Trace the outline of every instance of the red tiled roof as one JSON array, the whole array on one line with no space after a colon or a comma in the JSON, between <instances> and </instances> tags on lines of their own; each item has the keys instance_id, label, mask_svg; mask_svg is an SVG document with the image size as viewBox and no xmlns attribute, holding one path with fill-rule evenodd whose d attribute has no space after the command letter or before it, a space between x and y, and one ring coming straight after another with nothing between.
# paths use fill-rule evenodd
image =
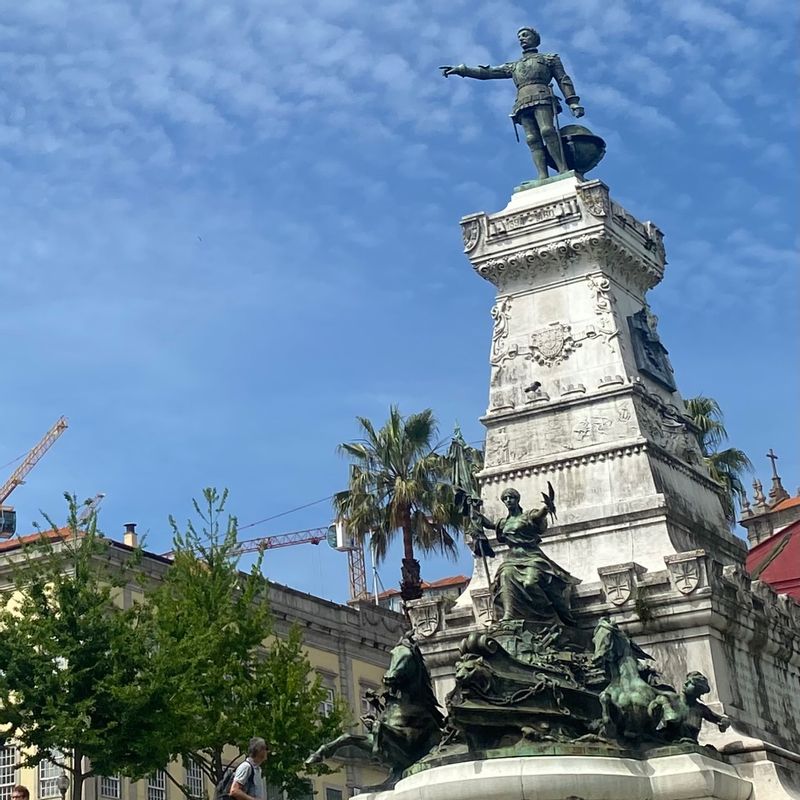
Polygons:
<instances>
[{"instance_id":1,"label":"red tiled roof","mask_svg":"<svg viewBox=\"0 0 800 800\"><path fill-rule=\"evenodd\" d=\"M786 593L800 602L800 520L797 520L752 548L747 556L746 567L752 578L765 581L778 593Z\"/></svg>"},{"instance_id":2,"label":"red tiled roof","mask_svg":"<svg viewBox=\"0 0 800 800\"><path fill-rule=\"evenodd\" d=\"M430 589L444 588L452 586L458 586L464 584L468 584L470 580L467 576L461 575L457 575L436 580L432 582L422 581L422 586L423 590ZM400 594L400 589L391 589L378 594L379 599L389 598Z\"/></svg>"},{"instance_id":3,"label":"red tiled roof","mask_svg":"<svg viewBox=\"0 0 800 800\"><path fill-rule=\"evenodd\" d=\"M56 530L50 529L43 531L21 536L16 536L4 541L0 541L0 552L13 550L27 544L33 543L39 540L44 539L55 541L66 539L72 533L68 527L63 527Z\"/></svg>"},{"instance_id":4,"label":"red tiled roof","mask_svg":"<svg viewBox=\"0 0 800 800\"><path fill-rule=\"evenodd\" d=\"M788 498L781 501L777 504L770 508L770 512L782 511L800 505L800 495Z\"/></svg>"}]
</instances>

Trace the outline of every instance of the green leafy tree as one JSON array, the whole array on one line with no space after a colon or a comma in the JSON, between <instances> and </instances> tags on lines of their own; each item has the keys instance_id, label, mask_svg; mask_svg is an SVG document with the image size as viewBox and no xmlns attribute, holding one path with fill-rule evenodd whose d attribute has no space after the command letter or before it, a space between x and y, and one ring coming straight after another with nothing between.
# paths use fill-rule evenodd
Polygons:
<instances>
[{"instance_id":1,"label":"green leafy tree","mask_svg":"<svg viewBox=\"0 0 800 800\"><path fill-rule=\"evenodd\" d=\"M740 503L747 495L742 479L744 472L753 470L753 464L742 450L735 448L719 449L728 438L721 409L716 400L702 395L686 400L686 410L696 426L696 437L711 477L724 488L723 506L727 518L732 524L735 520L736 502Z\"/></svg>"},{"instance_id":2,"label":"green leafy tree","mask_svg":"<svg viewBox=\"0 0 800 800\"><path fill-rule=\"evenodd\" d=\"M455 541L451 533L458 527L458 516L455 512L453 491L448 479L449 466L446 458L435 452L436 421L430 408L403 418L396 406L391 406L387 423L377 430L369 419L357 417L364 438L339 445L339 451L351 459L348 488L334 495L335 513L347 522L348 530L360 541L369 539L377 563L383 560L395 535L400 531L403 542L403 555L401 573L401 596L406 602L422 596L419 562L415 559L415 551L455 554Z\"/></svg>"},{"instance_id":3,"label":"green leafy tree","mask_svg":"<svg viewBox=\"0 0 800 800\"><path fill-rule=\"evenodd\" d=\"M137 609L123 610L114 601L120 590L136 574L136 553L126 564L111 562L108 543L99 531L95 514L79 524L76 498L66 495L69 505L68 526L59 533L55 525L37 541L23 548L21 561L13 568L13 585L3 598L0 614L0 729L22 747L22 766L32 766L49 759L71 774L72 797L81 800L84 781L94 774L105 775L121 773L137 779L145 773L138 766L159 757L159 741L152 734L153 713L167 700L157 688L139 685L139 675L148 655Z\"/></svg>"},{"instance_id":4,"label":"green leafy tree","mask_svg":"<svg viewBox=\"0 0 800 800\"><path fill-rule=\"evenodd\" d=\"M268 604L268 584L260 570L260 556L247 574L239 571L236 520L230 516L221 522L228 492L205 489L203 506L193 503L200 520L200 531L191 520L183 533L172 518L174 562L163 581L148 597L152 620L153 654L150 665L151 681L168 688L172 700L163 723L172 736L169 758L194 761L214 785L221 780L227 767L245 752L250 737L261 736L271 745L271 754L263 766L264 777L270 784L286 789L291 796L303 787L298 776L309 753L341 733L344 711L339 705L329 717L320 715L320 704L327 693L304 652L299 631L294 627L286 637L276 637ZM326 772L324 765L313 766L310 771Z\"/></svg>"}]
</instances>

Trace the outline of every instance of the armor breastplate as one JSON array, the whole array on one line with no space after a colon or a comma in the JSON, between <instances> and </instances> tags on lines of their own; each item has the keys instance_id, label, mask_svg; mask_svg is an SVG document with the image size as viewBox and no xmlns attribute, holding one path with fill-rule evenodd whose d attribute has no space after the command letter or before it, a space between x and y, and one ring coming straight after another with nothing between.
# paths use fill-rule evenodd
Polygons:
<instances>
[{"instance_id":1,"label":"armor breastplate","mask_svg":"<svg viewBox=\"0 0 800 800\"><path fill-rule=\"evenodd\" d=\"M531 54L524 57L515 63L512 70L512 77L515 84L518 88L523 86L532 85L548 85L552 77L552 71L545 57L541 54Z\"/></svg>"}]
</instances>

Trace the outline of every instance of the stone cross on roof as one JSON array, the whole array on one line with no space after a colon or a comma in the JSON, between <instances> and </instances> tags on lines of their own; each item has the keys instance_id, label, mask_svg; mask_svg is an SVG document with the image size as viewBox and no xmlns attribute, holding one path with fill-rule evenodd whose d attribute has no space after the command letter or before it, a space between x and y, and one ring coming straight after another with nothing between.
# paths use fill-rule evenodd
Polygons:
<instances>
[{"instance_id":1,"label":"stone cross on roof","mask_svg":"<svg viewBox=\"0 0 800 800\"><path fill-rule=\"evenodd\" d=\"M770 501L772 505L790 497L790 496L783 486L780 477L777 472L776 463L778 457L771 447L766 456L771 462L772 470L772 487L769 492Z\"/></svg>"}]
</instances>

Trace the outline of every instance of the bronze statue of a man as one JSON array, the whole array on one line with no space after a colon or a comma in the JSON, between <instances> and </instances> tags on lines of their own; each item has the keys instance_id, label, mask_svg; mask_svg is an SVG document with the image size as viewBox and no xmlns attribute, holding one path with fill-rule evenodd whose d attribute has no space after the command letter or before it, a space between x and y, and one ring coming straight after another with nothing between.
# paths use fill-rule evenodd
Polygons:
<instances>
[{"instance_id":1,"label":"bronze statue of a man","mask_svg":"<svg viewBox=\"0 0 800 800\"><path fill-rule=\"evenodd\" d=\"M511 78L517 88L517 95L511 116L514 123L522 126L540 179L548 178L547 161L548 153L560 174L568 169L560 136L556 124L556 115L562 110L558 98L554 95L550 85L552 80L556 81L574 117L582 117L584 112L573 84L557 54L539 53L540 36L534 28L525 27L518 30L518 37L523 53L520 59L497 66L485 66L471 67L464 65L441 67L444 77L455 75L483 80Z\"/></svg>"}]
</instances>

